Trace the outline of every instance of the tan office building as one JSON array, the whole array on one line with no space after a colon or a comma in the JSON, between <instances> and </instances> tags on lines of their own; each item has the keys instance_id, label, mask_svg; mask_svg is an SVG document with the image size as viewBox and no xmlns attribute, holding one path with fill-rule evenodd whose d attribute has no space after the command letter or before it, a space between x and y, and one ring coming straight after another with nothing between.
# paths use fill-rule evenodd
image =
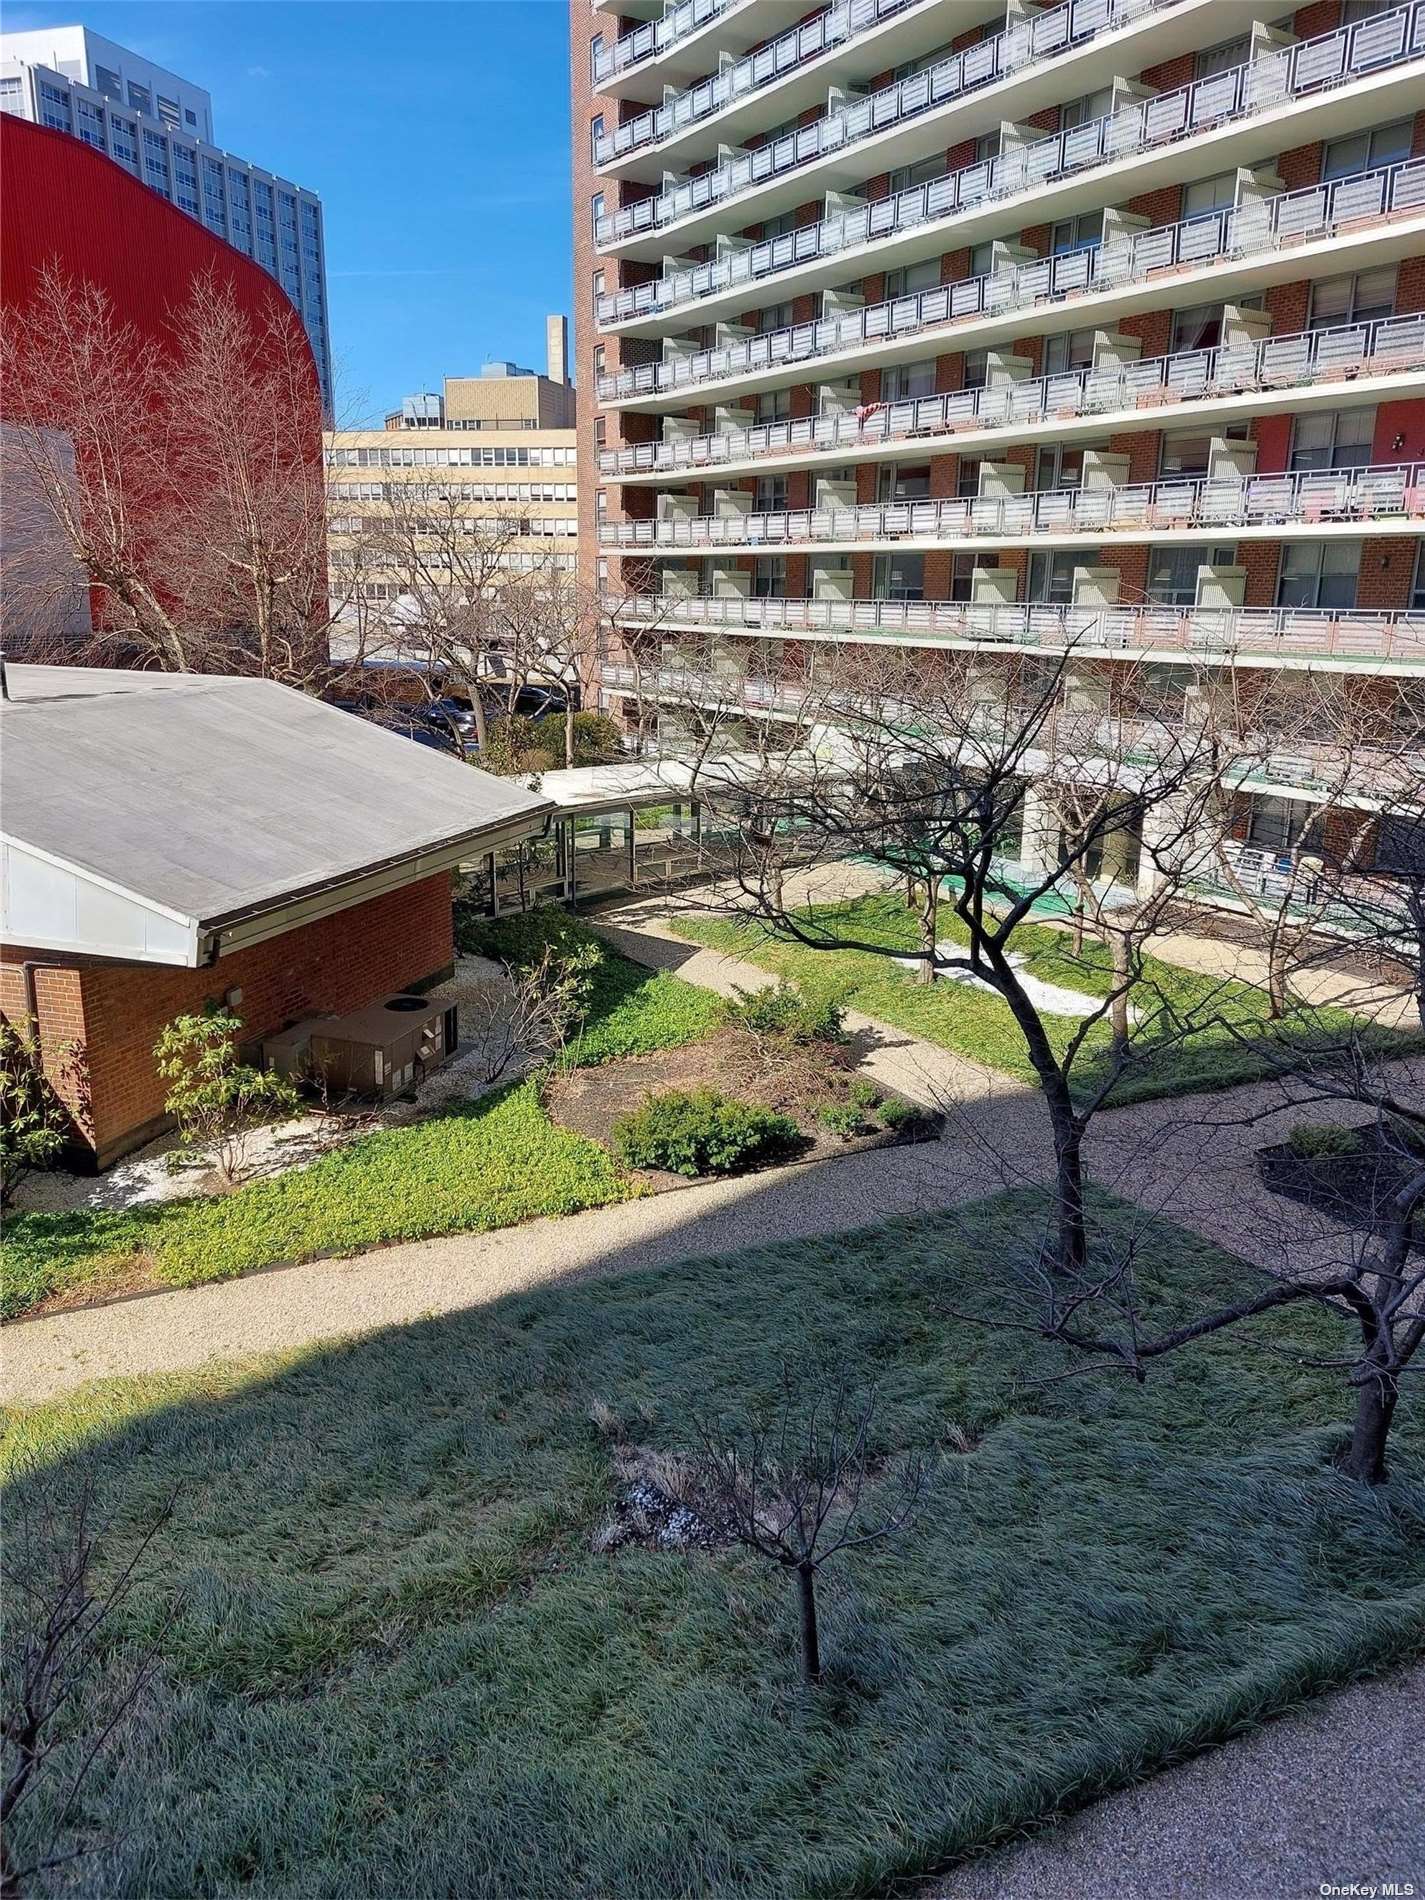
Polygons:
<instances>
[{"instance_id":1,"label":"tan office building","mask_svg":"<svg viewBox=\"0 0 1425 1900\"><path fill-rule=\"evenodd\" d=\"M575 395L567 374L567 318L551 317L548 324L549 363L544 375L504 362L486 364L479 375L445 378L442 392L408 396L381 428L330 431L324 437L333 595L341 599L354 592L371 605L398 603L408 587L405 575L373 566L369 554L357 556L364 530L385 518L413 519L421 502L429 501L432 530L427 558L438 555L442 539L455 556L451 538L466 529L471 546L498 544L499 565L573 575L577 565L577 499L575 465ZM352 579L351 563L360 557L360 578Z\"/></svg>"}]
</instances>

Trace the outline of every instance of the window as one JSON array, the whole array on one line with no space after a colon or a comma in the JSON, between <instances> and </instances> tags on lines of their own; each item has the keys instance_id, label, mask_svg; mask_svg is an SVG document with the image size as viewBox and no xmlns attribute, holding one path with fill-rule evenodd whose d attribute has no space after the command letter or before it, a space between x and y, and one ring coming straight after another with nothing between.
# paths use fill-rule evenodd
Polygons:
<instances>
[{"instance_id":1,"label":"window","mask_svg":"<svg viewBox=\"0 0 1425 1900\"><path fill-rule=\"evenodd\" d=\"M1411 598L1411 611L1425 611L1425 539L1418 546Z\"/></svg>"},{"instance_id":2,"label":"window","mask_svg":"<svg viewBox=\"0 0 1425 1900\"><path fill-rule=\"evenodd\" d=\"M1229 208L1235 203L1236 187L1236 172L1227 172L1211 178L1190 183L1184 188L1182 208L1183 221L1193 221L1210 216L1225 208Z\"/></svg>"},{"instance_id":3,"label":"window","mask_svg":"<svg viewBox=\"0 0 1425 1900\"><path fill-rule=\"evenodd\" d=\"M123 93L119 75L106 67L96 64L93 68L94 86L106 98L121 103L123 102Z\"/></svg>"},{"instance_id":4,"label":"window","mask_svg":"<svg viewBox=\"0 0 1425 1900\"><path fill-rule=\"evenodd\" d=\"M1362 171L1391 165L1410 158L1413 127L1408 119L1330 141L1325 146L1322 171L1323 181L1329 181Z\"/></svg>"},{"instance_id":5,"label":"window","mask_svg":"<svg viewBox=\"0 0 1425 1900\"><path fill-rule=\"evenodd\" d=\"M1034 487L1039 491L1080 488L1083 478L1083 458L1086 445L1055 444L1038 449L1036 458Z\"/></svg>"},{"instance_id":6,"label":"window","mask_svg":"<svg viewBox=\"0 0 1425 1900\"><path fill-rule=\"evenodd\" d=\"M930 465L902 466L884 463L878 471L877 498L881 504L927 500L930 496Z\"/></svg>"},{"instance_id":7,"label":"window","mask_svg":"<svg viewBox=\"0 0 1425 1900\"><path fill-rule=\"evenodd\" d=\"M1285 854L1308 842L1320 809L1307 801L1257 794L1253 799L1247 834L1248 844L1274 855Z\"/></svg>"},{"instance_id":8,"label":"window","mask_svg":"<svg viewBox=\"0 0 1425 1900\"><path fill-rule=\"evenodd\" d=\"M1349 610L1355 607L1361 545L1358 540L1294 541L1283 548L1277 590L1277 606L1335 610Z\"/></svg>"},{"instance_id":9,"label":"window","mask_svg":"<svg viewBox=\"0 0 1425 1900\"><path fill-rule=\"evenodd\" d=\"M592 154L597 161L598 147L605 134L605 122L603 114L598 114L593 118L590 129Z\"/></svg>"},{"instance_id":10,"label":"window","mask_svg":"<svg viewBox=\"0 0 1425 1900\"><path fill-rule=\"evenodd\" d=\"M1250 35L1240 35L1199 52L1196 57L1195 70L1195 80L1202 80L1248 63L1250 58Z\"/></svg>"},{"instance_id":11,"label":"window","mask_svg":"<svg viewBox=\"0 0 1425 1900\"><path fill-rule=\"evenodd\" d=\"M606 366L606 344L600 343L594 347L592 362L593 374L596 380L605 374Z\"/></svg>"},{"instance_id":12,"label":"window","mask_svg":"<svg viewBox=\"0 0 1425 1900\"><path fill-rule=\"evenodd\" d=\"M605 41L601 33L593 37L590 43L590 68L591 74L597 76L597 69L604 50Z\"/></svg>"},{"instance_id":13,"label":"window","mask_svg":"<svg viewBox=\"0 0 1425 1900\"><path fill-rule=\"evenodd\" d=\"M1235 422L1223 431L1167 433L1163 436L1160 456L1159 479L1168 479L1203 476L1209 472L1211 445L1214 434L1222 435L1226 440L1242 442L1250 440L1250 425Z\"/></svg>"},{"instance_id":14,"label":"window","mask_svg":"<svg viewBox=\"0 0 1425 1900\"><path fill-rule=\"evenodd\" d=\"M1370 463L1376 416L1374 407L1298 416L1294 420L1289 466L1292 471L1366 466Z\"/></svg>"},{"instance_id":15,"label":"window","mask_svg":"<svg viewBox=\"0 0 1425 1900\"><path fill-rule=\"evenodd\" d=\"M958 459L956 479L956 497L962 499L973 498L978 495L981 458L970 456L964 456Z\"/></svg>"},{"instance_id":16,"label":"window","mask_svg":"<svg viewBox=\"0 0 1425 1900\"><path fill-rule=\"evenodd\" d=\"M596 232L599 221L605 215L605 197L603 193L597 193L592 196L590 206L591 226Z\"/></svg>"},{"instance_id":17,"label":"window","mask_svg":"<svg viewBox=\"0 0 1425 1900\"><path fill-rule=\"evenodd\" d=\"M1061 374L1071 370L1092 366L1096 331L1092 329L1082 329L1077 331L1062 333L1046 338L1044 346L1044 374L1049 375Z\"/></svg>"},{"instance_id":18,"label":"window","mask_svg":"<svg viewBox=\"0 0 1425 1900\"><path fill-rule=\"evenodd\" d=\"M1060 129L1064 132L1109 116L1113 110L1113 88L1109 87L1092 92L1065 104L1061 109Z\"/></svg>"},{"instance_id":19,"label":"window","mask_svg":"<svg viewBox=\"0 0 1425 1900\"><path fill-rule=\"evenodd\" d=\"M872 599L885 601L921 601L924 597L924 555L895 553L877 556L873 564Z\"/></svg>"},{"instance_id":20,"label":"window","mask_svg":"<svg viewBox=\"0 0 1425 1900\"><path fill-rule=\"evenodd\" d=\"M1170 347L1173 354L1218 347L1221 337L1222 307L1219 303L1191 307L1175 312Z\"/></svg>"},{"instance_id":21,"label":"window","mask_svg":"<svg viewBox=\"0 0 1425 1900\"><path fill-rule=\"evenodd\" d=\"M785 512L788 505L788 481L785 475L760 477L756 482L754 500L754 511L760 514Z\"/></svg>"},{"instance_id":22,"label":"window","mask_svg":"<svg viewBox=\"0 0 1425 1900\"><path fill-rule=\"evenodd\" d=\"M196 112L190 108L184 108L183 116L185 124L191 129L196 129L198 124Z\"/></svg>"},{"instance_id":23,"label":"window","mask_svg":"<svg viewBox=\"0 0 1425 1900\"><path fill-rule=\"evenodd\" d=\"M128 104L130 108L146 116L152 116L152 99L149 89L132 81L128 81Z\"/></svg>"},{"instance_id":24,"label":"window","mask_svg":"<svg viewBox=\"0 0 1425 1900\"><path fill-rule=\"evenodd\" d=\"M754 562L751 591L754 599L785 598L787 570L786 556L759 556Z\"/></svg>"},{"instance_id":25,"label":"window","mask_svg":"<svg viewBox=\"0 0 1425 1900\"><path fill-rule=\"evenodd\" d=\"M790 210L764 221L761 227L761 242L769 242L792 232L797 228L795 210Z\"/></svg>"},{"instance_id":26,"label":"window","mask_svg":"<svg viewBox=\"0 0 1425 1900\"><path fill-rule=\"evenodd\" d=\"M888 176L888 196L894 196L945 176L947 169L944 154L937 154L909 166L893 169Z\"/></svg>"},{"instance_id":27,"label":"window","mask_svg":"<svg viewBox=\"0 0 1425 1900\"><path fill-rule=\"evenodd\" d=\"M594 273L592 283L592 298L593 308L597 314L599 301L605 293L606 287L606 273L603 269Z\"/></svg>"},{"instance_id":28,"label":"window","mask_svg":"<svg viewBox=\"0 0 1425 1900\"><path fill-rule=\"evenodd\" d=\"M179 127L180 119L178 102L160 95L156 95L156 101L159 118L167 125L175 129Z\"/></svg>"},{"instance_id":29,"label":"window","mask_svg":"<svg viewBox=\"0 0 1425 1900\"><path fill-rule=\"evenodd\" d=\"M941 260L932 258L888 272L885 281L884 299L889 301L905 296L914 295L939 286L941 279Z\"/></svg>"},{"instance_id":30,"label":"window","mask_svg":"<svg viewBox=\"0 0 1425 1900\"><path fill-rule=\"evenodd\" d=\"M1342 19L1342 26L1350 26L1364 20L1394 9L1400 4L1400 0L1344 0Z\"/></svg>"},{"instance_id":31,"label":"window","mask_svg":"<svg viewBox=\"0 0 1425 1900\"><path fill-rule=\"evenodd\" d=\"M1394 315L1396 292L1396 272L1393 266L1319 281L1312 284L1308 328L1317 329L1338 325L1374 321Z\"/></svg>"},{"instance_id":32,"label":"window","mask_svg":"<svg viewBox=\"0 0 1425 1900\"><path fill-rule=\"evenodd\" d=\"M1376 867L1385 871L1413 877L1425 877L1425 824L1407 817L1386 815L1381 818L1375 857Z\"/></svg>"},{"instance_id":33,"label":"window","mask_svg":"<svg viewBox=\"0 0 1425 1900\"><path fill-rule=\"evenodd\" d=\"M1235 548L1231 546L1176 546L1149 549L1145 594L1152 603L1173 606L1190 606L1196 602L1198 573L1200 566L1231 566L1234 560Z\"/></svg>"},{"instance_id":34,"label":"window","mask_svg":"<svg viewBox=\"0 0 1425 1900\"><path fill-rule=\"evenodd\" d=\"M1055 255L1081 251L1098 245L1102 239L1103 215L1101 211L1083 212L1076 217L1058 221L1051 228L1050 252Z\"/></svg>"},{"instance_id":35,"label":"window","mask_svg":"<svg viewBox=\"0 0 1425 1900\"><path fill-rule=\"evenodd\" d=\"M964 353L963 363L962 389L967 390L979 390L986 387L988 378L988 349L980 349Z\"/></svg>"},{"instance_id":36,"label":"window","mask_svg":"<svg viewBox=\"0 0 1425 1900\"><path fill-rule=\"evenodd\" d=\"M1097 565L1097 549L1087 548L1046 553L1031 553L1028 580L1028 601L1041 604L1067 604L1072 603L1075 567Z\"/></svg>"},{"instance_id":37,"label":"window","mask_svg":"<svg viewBox=\"0 0 1425 1900\"><path fill-rule=\"evenodd\" d=\"M894 402L921 398L935 394L936 366L934 358L916 362L894 365L882 372L882 401Z\"/></svg>"},{"instance_id":38,"label":"window","mask_svg":"<svg viewBox=\"0 0 1425 1900\"><path fill-rule=\"evenodd\" d=\"M757 324L758 333L763 335L783 329L792 327L794 316L794 306L789 300L779 303L767 306L758 311Z\"/></svg>"},{"instance_id":39,"label":"window","mask_svg":"<svg viewBox=\"0 0 1425 1900\"><path fill-rule=\"evenodd\" d=\"M952 557L949 600L968 603L973 597L973 572L980 559L973 550L961 550L954 553Z\"/></svg>"},{"instance_id":40,"label":"window","mask_svg":"<svg viewBox=\"0 0 1425 1900\"><path fill-rule=\"evenodd\" d=\"M989 276L995 268L994 246L993 241L986 241L971 247L968 274L970 278Z\"/></svg>"},{"instance_id":41,"label":"window","mask_svg":"<svg viewBox=\"0 0 1425 1900\"><path fill-rule=\"evenodd\" d=\"M791 393L789 388L759 392L755 399L755 417L758 426L765 426L789 420L791 415Z\"/></svg>"}]
</instances>

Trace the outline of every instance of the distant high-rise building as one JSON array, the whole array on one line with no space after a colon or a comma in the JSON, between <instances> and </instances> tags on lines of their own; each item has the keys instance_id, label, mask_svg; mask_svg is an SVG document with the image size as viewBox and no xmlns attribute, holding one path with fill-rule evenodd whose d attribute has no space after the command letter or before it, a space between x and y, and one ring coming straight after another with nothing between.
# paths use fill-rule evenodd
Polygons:
<instances>
[{"instance_id":1,"label":"distant high-rise building","mask_svg":"<svg viewBox=\"0 0 1425 1900\"><path fill-rule=\"evenodd\" d=\"M332 388L321 203L315 194L219 148L214 142L211 99L208 92L80 25L0 34L0 110L78 137L258 263L282 286L301 316L313 347L326 406L331 409Z\"/></svg>"}]
</instances>

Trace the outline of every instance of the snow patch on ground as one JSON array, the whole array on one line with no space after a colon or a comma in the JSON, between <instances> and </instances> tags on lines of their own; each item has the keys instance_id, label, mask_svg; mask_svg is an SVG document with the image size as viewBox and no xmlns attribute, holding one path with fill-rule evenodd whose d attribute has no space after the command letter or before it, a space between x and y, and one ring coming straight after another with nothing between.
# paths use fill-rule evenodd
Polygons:
<instances>
[{"instance_id":1,"label":"snow patch on ground","mask_svg":"<svg viewBox=\"0 0 1425 1900\"><path fill-rule=\"evenodd\" d=\"M1060 1016L1082 1018L1103 1009L1102 1000L1070 987L1046 982L1026 972L1024 953L1011 952L1008 961L1017 973L1030 1000L1037 1008ZM935 980L958 983L996 995L993 984L963 968L936 968ZM948 959L963 955L961 947L948 941L936 944L937 957ZM918 958L896 958L897 962L911 969L920 967ZM1129 1021L1136 1021L1138 1012L1130 1006Z\"/></svg>"}]
</instances>

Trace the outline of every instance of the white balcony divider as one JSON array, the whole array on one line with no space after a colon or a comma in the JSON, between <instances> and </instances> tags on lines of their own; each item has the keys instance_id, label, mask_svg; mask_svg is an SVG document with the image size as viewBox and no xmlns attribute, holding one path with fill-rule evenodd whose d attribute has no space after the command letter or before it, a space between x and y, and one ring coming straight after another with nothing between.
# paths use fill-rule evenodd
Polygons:
<instances>
[{"instance_id":1,"label":"white balcony divider","mask_svg":"<svg viewBox=\"0 0 1425 1900\"><path fill-rule=\"evenodd\" d=\"M947 601L834 601L803 599L750 599L646 595L620 600L615 617L626 624L710 628L777 638L801 635L925 640L938 639L1089 652L1170 651L1208 658L1240 652L1288 659L1393 660L1425 665L1425 613L1281 608L1208 609L1144 604L1109 609L1035 604L988 606Z\"/></svg>"},{"instance_id":2,"label":"white balcony divider","mask_svg":"<svg viewBox=\"0 0 1425 1900\"><path fill-rule=\"evenodd\" d=\"M721 16L742 7L748 0L680 0L658 19L646 22L599 51L590 62L595 90L610 79L662 55L673 46Z\"/></svg>"},{"instance_id":3,"label":"white balcony divider","mask_svg":"<svg viewBox=\"0 0 1425 1900\"><path fill-rule=\"evenodd\" d=\"M998 498L983 497L891 503L843 509L831 508L606 523L598 533L601 547L697 548L743 547L761 549L803 544L912 541L954 545L991 537L1022 541L1037 536L1152 535L1174 530L1201 530L1207 534L1253 525L1425 520L1425 464L1406 464L1265 474L1245 479L1181 478L1136 485L1048 490Z\"/></svg>"},{"instance_id":4,"label":"white balcony divider","mask_svg":"<svg viewBox=\"0 0 1425 1900\"><path fill-rule=\"evenodd\" d=\"M612 402L798 364L884 342L972 324L975 320L1041 306L1062 306L1068 323L1075 299L1143 281L1156 274L1238 261L1338 235L1347 230L1425 213L1425 157L1155 228L1087 249L1052 256L833 317L789 327L666 362L646 364L599 378L599 401ZM819 225L774 241L791 245L826 228Z\"/></svg>"},{"instance_id":5,"label":"white balcony divider","mask_svg":"<svg viewBox=\"0 0 1425 1900\"><path fill-rule=\"evenodd\" d=\"M934 6L938 0L843 0L653 109L605 133L593 147L597 166L645 147L652 147L718 112L914 6ZM1103 32L1177 0L1069 0L1067 4L1018 23L1006 31L944 61L924 75L937 104L980 89L1035 62L1058 55Z\"/></svg>"},{"instance_id":6,"label":"white balcony divider","mask_svg":"<svg viewBox=\"0 0 1425 1900\"><path fill-rule=\"evenodd\" d=\"M1116 113L1015 149L899 196L897 222L919 223L1011 197L1095 167L1314 95L1425 54L1425 0L1410 0L1394 10L1292 45L1176 90L1137 101ZM603 216L596 223L596 242L605 247L726 200L913 118L944 102L934 97L926 73L875 94L662 194ZM732 280L727 260L619 295L630 302L620 315L682 303ZM659 292L658 302L632 302L649 290Z\"/></svg>"},{"instance_id":7,"label":"white balcony divider","mask_svg":"<svg viewBox=\"0 0 1425 1900\"><path fill-rule=\"evenodd\" d=\"M834 414L600 452L600 476L620 478L660 471L716 469L719 465L814 451L862 451L874 445L1091 416L1339 381L1425 368L1425 313L1266 338L1253 344L1187 352L899 402L870 404L850 414Z\"/></svg>"}]
</instances>

